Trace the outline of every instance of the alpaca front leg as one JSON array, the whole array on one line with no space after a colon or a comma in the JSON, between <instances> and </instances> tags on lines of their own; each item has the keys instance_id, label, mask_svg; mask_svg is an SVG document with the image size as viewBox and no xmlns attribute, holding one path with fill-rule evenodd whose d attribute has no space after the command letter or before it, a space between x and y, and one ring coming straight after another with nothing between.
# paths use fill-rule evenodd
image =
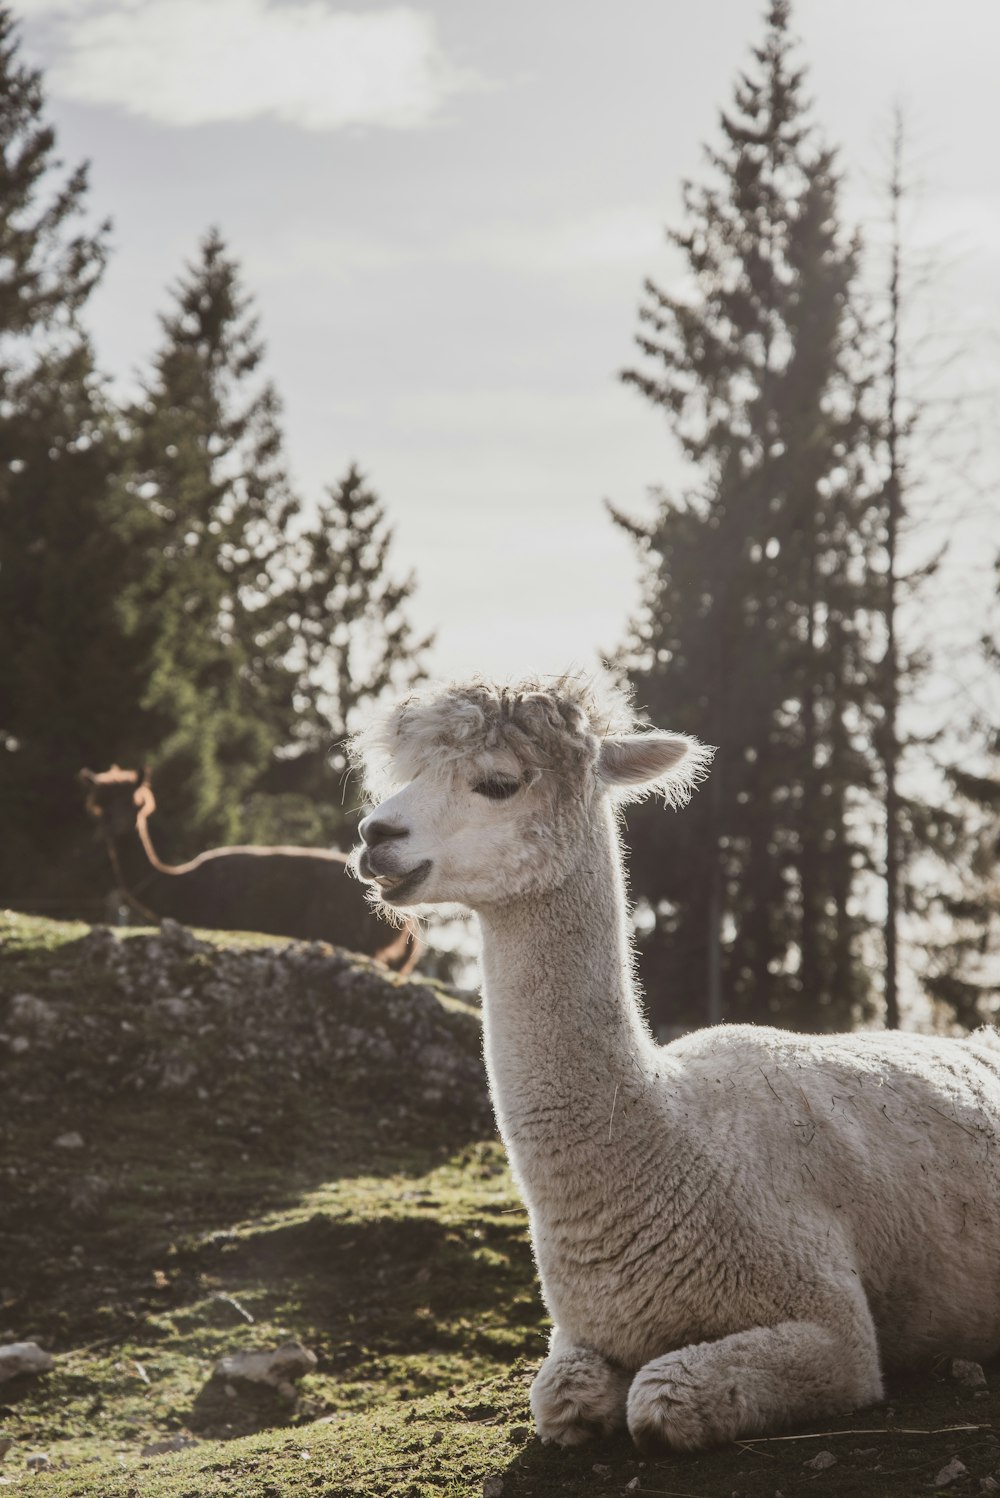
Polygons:
<instances>
[{"instance_id":1,"label":"alpaca front leg","mask_svg":"<svg viewBox=\"0 0 1000 1498\"><path fill-rule=\"evenodd\" d=\"M529 1401L541 1440L564 1446L579 1445L598 1434L608 1435L626 1425L626 1404L632 1375L615 1366L593 1350L574 1344L557 1329L553 1333L549 1352L532 1385Z\"/></svg>"},{"instance_id":2,"label":"alpaca front leg","mask_svg":"<svg viewBox=\"0 0 1000 1498\"><path fill-rule=\"evenodd\" d=\"M874 1330L865 1306L863 1316L852 1318L850 1326L837 1329L812 1322L788 1322L731 1335L718 1341L688 1346L647 1363L635 1376L627 1399L627 1424L634 1441L642 1450L674 1449L695 1450L776 1429L812 1417L833 1415L879 1401L882 1396L882 1382Z\"/></svg>"}]
</instances>

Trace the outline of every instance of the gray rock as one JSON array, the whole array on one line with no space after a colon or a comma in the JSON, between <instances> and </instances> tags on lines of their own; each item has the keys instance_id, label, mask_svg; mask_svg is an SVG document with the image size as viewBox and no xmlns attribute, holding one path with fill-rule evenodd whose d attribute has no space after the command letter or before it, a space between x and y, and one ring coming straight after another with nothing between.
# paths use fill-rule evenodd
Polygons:
<instances>
[{"instance_id":1,"label":"gray rock","mask_svg":"<svg viewBox=\"0 0 1000 1498\"><path fill-rule=\"evenodd\" d=\"M198 1441L194 1437L177 1434L172 1437L147 1444L141 1448L141 1456L145 1458L162 1454L181 1451L197 1445Z\"/></svg>"},{"instance_id":2,"label":"gray rock","mask_svg":"<svg viewBox=\"0 0 1000 1498\"><path fill-rule=\"evenodd\" d=\"M833 1453L827 1450L819 1451L812 1459L804 1461L803 1465L807 1468L817 1471L821 1471L829 1468L836 1464L837 1458Z\"/></svg>"},{"instance_id":3,"label":"gray rock","mask_svg":"<svg viewBox=\"0 0 1000 1498\"><path fill-rule=\"evenodd\" d=\"M937 1487L946 1486L966 1476L967 1468L956 1455L935 1477L932 1486Z\"/></svg>"},{"instance_id":4,"label":"gray rock","mask_svg":"<svg viewBox=\"0 0 1000 1498\"><path fill-rule=\"evenodd\" d=\"M100 1175L92 1174L79 1177L67 1186L66 1199L73 1214L82 1218L92 1218L102 1210L113 1190L112 1183Z\"/></svg>"},{"instance_id":5,"label":"gray rock","mask_svg":"<svg viewBox=\"0 0 1000 1498\"><path fill-rule=\"evenodd\" d=\"M51 1371L55 1365L51 1355L39 1348L34 1341L10 1343L0 1347L0 1382L25 1374L36 1374Z\"/></svg>"},{"instance_id":6,"label":"gray rock","mask_svg":"<svg viewBox=\"0 0 1000 1498\"><path fill-rule=\"evenodd\" d=\"M382 1091L383 1080L399 1097L400 1108L419 1116L446 1110L486 1126L492 1118L482 1065L480 1017L440 985L384 972L366 960L317 944L246 950L208 944L175 923L165 923L156 935L134 934L125 939L106 928L96 928L76 947L72 966L54 971L41 1001L55 1016L48 1028L29 1028L29 1016L42 1020L46 1013L33 993L16 1007L21 1018L9 1023L10 999L0 998L0 1053L11 1061L11 1080L17 1088L35 1083L42 1057L55 1038L73 1060L72 1085L86 1077L88 1090L111 1097L154 1089L188 1094L205 1101L230 1090L235 1072L246 1072L250 1089L264 1091L275 1070L287 1081L326 1085L333 1065L345 1090L359 1095ZM80 997L99 977L106 979L94 1004Z\"/></svg>"},{"instance_id":7,"label":"gray rock","mask_svg":"<svg viewBox=\"0 0 1000 1498\"><path fill-rule=\"evenodd\" d=\"M160 923L160 934L164 947L185 953L201 952L210 950L209 944L196 937L189 928L165 916Z\"/></svg>"},{"instance_id":8,"label":"gray rock","mask_svg":"<svg viewBox=\"0 0 1000 1498\"><path fill-rule=\"evenodd\" d=\"M7 1020L15 1029L41 1030L50 1026L56 1018L57 1011L53 1005L42 999L29 993L21 993L13 996L9 1002Z\"/></svg>"},{"instance_id":9,"label":"gray rock","mask_svg":"<svg viewBox=\"0 0 1000 1498\"><path fill-rule=\"evenodd\" d=\"M492 1475L484 1478L483 1489L483 1498L501 1498L504 1491L504 1482L502 1477L498 1475Z\"/></svg>"},{"instance_id":10,"label":"gray rock","mask_svg":"<svg viewBox=\"0 0 1000 1498\"><path fill-rule=\"evenodd\" d=\"M182 1021L188 1017L192 1005L183 997L178 996L159 999L155 1001L155 1008L171 1019Z\"/></svg>"},{"instance_id":11,"label":"gray rock","mask_svg":"<svg viewBox=\"0 0 1000 1498\"><path fill-rule=\"evenodd\" d=\"M971 1391L987 1390L987 1381L982 1366L977 1362L969 1360L956 1358L951 1361L949 1370L951 1378L963 1387Z\"/></svg>"},{"instance_id":12,"label":"gray rock","mask_svg":"<svg viewBox=\"0 0 1000 1498\"><path fill-rule=\"evenodd\" d=\"M81 940L78 950L86 960L101 962L111 960L120 947L120 940L116 932L107 926L95 925Z\"/></svg>"},{"instance_id":13,"label":"gray rock","mask_svg":"<svg viewBox=\"0 0 1000 1498\"><path fill-rule=\"evenodd\" d=\"M982 1493L987 1494L993 1494L1000 1493L1000 1483L994 1477L987 1475L979 1479L979 1488Z\"/></svg>"},{"instance_id":14,"label":"gray rock","mask_svg":"<svg viewBox=\"0 0 1000 1498\"><path fill-rule=\"evenodd\" d=\"M188 1057L176 1055L165 1056L160 1082L161 1088L166 1091L181 1091L187 1089L197 1074L197 1067L194 1061Z\"/></svg>"},{"instance_id":15,"label":"gray rock","mask_svg":"<svg viewBox=\"0 0 1000 1498\"><path fill-rule=\"evenodd\" d=\"M47 1453L36 1453L26 1458L26 1466L29 1470L36 1471L51 1470L52 1463Z\"/></svg>"},{"instance_id":16,"label":"gray rock","mask_svg":"<svg viewBox=\"0 0 1000 1498\"><path fill-rule=\"evenodd\" d=\"M215 1365L213 1377L224 1380L228 1386L241 1381L247 1383L261 1383L272 1386L287 1399L295 1396L293 1381L312 1371L317 1365L316 1355L296 1341L291 1341L276 1349L241 1352L225 1356Z\"/></svg>"},{"instance_id":17,"label":"gray rock","mask_svg":"<svg viewBox=\"0 0 1000 1498\"><path fill-rule=\"evenodd\" d=\"M77 1131L70 1131L60 1135L55 1139L54 1143L56 1147L66 1149L80 1149L84 1147L84 1140L81 1134Z\"/></svg>"}]
</instances>

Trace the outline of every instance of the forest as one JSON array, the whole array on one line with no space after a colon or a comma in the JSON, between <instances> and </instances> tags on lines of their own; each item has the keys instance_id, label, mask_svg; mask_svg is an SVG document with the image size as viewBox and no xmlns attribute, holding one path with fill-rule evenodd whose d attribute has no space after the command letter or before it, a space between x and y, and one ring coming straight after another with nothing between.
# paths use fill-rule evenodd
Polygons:
<instances>
[{"instance_id":1,"label":"forest","mask_svg":"<svg viewBox=\"0 0 1000 1498\"><path fill-rule=\"evenodd\" d=\"M902 622L941 559L909 565L926 415L908 385L909 252L900 211L906 200L905 129L898 119L884 191L892 244L882 296L871 297L863 239L842 215L838 158L813 118L785 0L774 0L751 64L740 77L669 239L687 266L682 291L647 280L638 311L634 363L620 375L685 453L691 483L660 495L651 521L612 507L607 521L631 537L642 582L609 669L631 685L644 714L719 746L712 775L665 843L663 814L652 805L630 811L627 828L641 976L655 1030L662 1034L709 1020L767 1020L805 1031L899 1024L916 1002L921 1021L968 1028L998 1013L1000 735L976 704L946 731L911 711L922 678L949 665L909 639ZM91 221L86 166L63 167L46 115L44 78L22 60L14 12L0 14L0 907L46 915L108 920L115 876L82 811L79 770L150 765L161 807L163 853L176 861L228 843L351 847L357 815L341 746L369 706L405 689L433 669L433 640L414 629L407 608L418 581L394 549L390 513L359 461L317 495L298 494L288 476L280 396L266 375L265 346L236 247L210 226L162 299L159 343L131 399L117 399L87 329L87 305L111 257L111 226ZM987 620L978 646L983 672L997 682L1000 640Z\"/></svg>"}]
</instances>

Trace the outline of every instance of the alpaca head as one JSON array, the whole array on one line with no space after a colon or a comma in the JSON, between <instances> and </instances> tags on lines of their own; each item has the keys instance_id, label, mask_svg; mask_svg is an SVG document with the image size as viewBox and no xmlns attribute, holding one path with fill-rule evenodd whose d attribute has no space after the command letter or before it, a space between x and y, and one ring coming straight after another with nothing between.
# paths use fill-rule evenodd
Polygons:
<instances>
[{"instance_id":1,"label":"alpaca head","mask_svg":"<svg viewBox=\"0 0 1000 1498\"><path fill-rule=\"evenodd\" d=\"M363 846L356 861L361 876L373 883L382 902L399 908L458 902L475 909L534 894L564 884L586 852L591 823L607 814L608 803L632 800L659 789L671 804L680 805L707 769L712 752L688 737L640 730L623 694L573 677L550 683L529 682L501 688L480 682L414 693L353 740L352 756L363 769L373 810L360 824Z\"/></svg>"},{"instance_id":2,"label":"alpaca head","mask_svg":"<svg viewBox=\"0 0 1000 1498\"><path fill-rule=\"evenodd\" d=\"M109 770L96 774L88 769L80 770L77 778L86 791L85 809L99 824L103 832L112 837L124 836L134 828L139 817L148 815L155 809L148 768L140 771L125 770L113 765Z\"/></svg>"}]
</instances>

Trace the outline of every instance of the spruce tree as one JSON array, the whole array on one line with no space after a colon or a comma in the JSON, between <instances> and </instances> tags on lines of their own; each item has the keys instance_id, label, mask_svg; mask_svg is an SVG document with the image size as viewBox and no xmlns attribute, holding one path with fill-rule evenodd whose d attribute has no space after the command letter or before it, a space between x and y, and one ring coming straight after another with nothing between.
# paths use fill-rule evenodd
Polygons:
<instances>
[{"instance_id":1,"label":"spruce tree","mask_svg":"<svg viewBox=\"0 0 1000 1498\"><path fill-rule=\"evenodd\" d=\"M0 9L0 898L21 903L72 903L94 893L89 833L81 813L74 772L115 752L126 753L138 730L138 661L120 626L114 598L130 567L110 478L115 462L113 425L90 347L77 319L105 265L107 226L86 228L87 167L63 173L52 128L45 121L41 75L20 63L16 31L9 8Z\"/></svg>"},{"instance_id":2,"label":"spruce tree","mask_svg":"<svg viewBox=\"0 0 1000 1498\"><path fill-rule=\"evenodd\" d=\"M142 502L143 517L136 540L144 559L143 576L125 600L130 627L146 652L149 676L143 705L152 720L156 778L169 809L176 851L190 851L243 836L244 800L292 731L294 674L285 663L290 639L280 597L288 573L289 525L298 508L284 469L279 402L272 386L258 377L264 351L236 263L213 229L174 291L174 306L161 320L164 338L142 398L128 412L132 451L128 490Z\"/></svg>"},{"instance_id":3,"label":"spruce tree","mask_svg":"<svg viewBox=\"0 0 1000 1498\"><path fill-rule=\"evenodd\" d=\"M391 569L392 532L383 504L354 464L340 482L326 491L309 523L302 526L295 543L294 579L281 597L293 643L289 660L296 673L296 715L292 743L268 776L263 789L283 794L281 813L300 823L310 815L322 826L325 839L340 841L353 838L353 824L345 822L345 808L351 805L340 778L346 767L342 741L359 723L359 710L391 691L402 692L425 675L424 656L433 638L417 636L405 608L416 586L412 575L397 577ZM257 814L266 814L266 804L257 801Z\"/></svg>"},{"instance_id":4,"label":"spruce tree","mask_svg":"<svg viewBox=\"0 0 1000 1498\"><path fill-rule=\"evenodd\" d=\"M994 735L991 745L989 773L952 770L950 781L963 810L964 832L959 845L962 853L962 869L948 891L939 897L938 906L948 920L947 936L928 941L924 983L932 998L950 1012L950 1017L967 1031L986 1023L1000 1023L1000 739Z\"/></svg>"},{"instance_id":5,"label":"spruce tree","mask_svg":"<svg viewBox=\"0 0 1000 1498\"><path fill-rule=\"evenodd\" d=\"M685 263L689 291L676 296L647 281L638 342L644 361L622 377L664 412L696 479L684 495L664 497L648 527L615 516L632 533L645 559L642 605L623 662L654 721L696 733L721 747L709 782L667 840L642 810L632 816L635 889L648 911L642 966L648 991L667 996L655 1019L754 1018L819 1029L847 1026L873 1003L862 947L870 926L857 895L860 871L873 857L860 814L873 785L872 719L874 708L872 553L877 541L877 489L854 297L859 245L839 227L836 160L810 123L801 70L793 64L787 0L772 0L755 69L740 76L732 109L721 114L722 149L708 151L712 181L684 187L686 226L668 236Z\"/></svg>"}]
</instances>

